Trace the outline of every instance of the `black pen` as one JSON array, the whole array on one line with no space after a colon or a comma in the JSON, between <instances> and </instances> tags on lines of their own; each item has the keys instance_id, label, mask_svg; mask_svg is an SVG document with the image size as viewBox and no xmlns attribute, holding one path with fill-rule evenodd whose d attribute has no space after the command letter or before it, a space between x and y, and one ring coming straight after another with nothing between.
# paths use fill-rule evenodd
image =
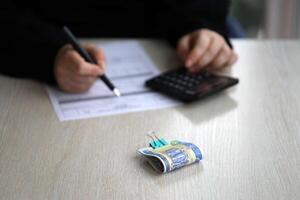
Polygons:
<instances>
[{"instance_id":1,"label":"black pen","mask_svg":"<svg viewBox=\"0 0 300 200\"><path fill-rule=\"evenodd\" d=\"M98 65L97 64L97 62L89 55L85 49L83 49L77 41L76 37L73 34L69 29L69 28L65 26L64 25L63 30L66 34L67 38L69 42L73 47L86 61L90 63ZM105 75L106 74L104 74L100 76L100 79L108 86L111 91L113 91L116 96L121 96L121 94L120 92L111 82Z\"/></svg>"}]
</instances>

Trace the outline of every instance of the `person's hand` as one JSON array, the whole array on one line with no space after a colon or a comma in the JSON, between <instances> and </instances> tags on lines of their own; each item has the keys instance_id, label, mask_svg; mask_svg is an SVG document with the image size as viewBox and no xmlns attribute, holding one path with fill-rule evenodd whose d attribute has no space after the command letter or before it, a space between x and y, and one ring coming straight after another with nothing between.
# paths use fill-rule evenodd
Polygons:
<instances>
[{"instance_id":1,"label":"person's hand","mask_svg":"<svg viewBox=\"0 0 300 200\"><path fill-rule=\"evenodd\" d=\"M104 73L105 61L105 56L103 51L91 45L84 45L85 50L94 58L98 65L95 65L87 62L69 45L64 45L59 51L56 57L55 61L54 70L54 74L57 82L60 89L66 92L74 93L78 93L87 91L92 85L98 77Z\"/></svg>"},{"instance_id":2,"label":"person's hand","mask_svg":"<svg viewBox=\"0 0 300 200\"><path fill-rule=\"evenodd\" d=\"M183 36L179 41L177 45L177 51L182 60L184 61L185 65L189 71L195 73L199 72L204 69L213 70L224 68L224 67L233 65L237 60L237 55L228 45L222 36L215 32L207 29L201 29Z\"/></svg>"}]
</instances>

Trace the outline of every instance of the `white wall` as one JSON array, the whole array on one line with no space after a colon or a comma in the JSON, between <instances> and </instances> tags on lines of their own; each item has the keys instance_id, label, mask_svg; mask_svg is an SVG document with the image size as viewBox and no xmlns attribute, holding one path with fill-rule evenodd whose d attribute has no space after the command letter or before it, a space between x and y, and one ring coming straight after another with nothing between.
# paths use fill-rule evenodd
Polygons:
<instances>
[{"instance_id":1,"label":"white wall","mask_svg":"<svg viewBox=\"0 0 300 200\"><path fill-rule=\"evenodd\" d=\"M300 0L266 0L266 12L264 32L266 37L277 38L300 38Z\"/></svg>"}]
</instances>

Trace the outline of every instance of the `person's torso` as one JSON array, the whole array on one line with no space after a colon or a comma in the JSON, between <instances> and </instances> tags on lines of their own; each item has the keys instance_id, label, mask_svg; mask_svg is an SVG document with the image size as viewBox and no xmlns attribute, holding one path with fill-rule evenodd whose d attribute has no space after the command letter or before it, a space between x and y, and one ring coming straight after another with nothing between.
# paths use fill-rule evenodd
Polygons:
<instances>
[{"instance_id":1,"label":"person's torso","mask_svg":"<svg viewBox=\"0 0 300 200\"><path fill-rule=\"evenodd\" d=\"M68 25L79 37L163 37L166 31L163 24L165 11L164 5L157 0L146 1L140 0L88 0L77 2L79 1L63 0L39 1L35 0L27 1L18 1L22 4L36 15L46 21L59 26Z\"/></svg>"}]
</instances>

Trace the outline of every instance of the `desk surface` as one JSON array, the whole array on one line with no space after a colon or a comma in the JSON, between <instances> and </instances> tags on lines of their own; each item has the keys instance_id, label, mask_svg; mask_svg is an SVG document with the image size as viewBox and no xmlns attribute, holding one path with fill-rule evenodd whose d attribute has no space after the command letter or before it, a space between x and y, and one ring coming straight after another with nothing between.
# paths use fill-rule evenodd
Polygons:
<instances>
[{"instance_id":1,"label":"desk surface","mask_svg":"<svg viewBox=\"0 0 300 200\"><path fill-rule=\"evenodd\" d=\"M174 199L178 200L189 199L221 200L246 199L277 199L300 200L300 45L300 41L246 41L242 40L233 42L241 58L233 69L225 72L240 78L240 85L225 92L194 104L168 109L156 110L67 122L59 122L47 96L43 85L30 81L16 80L1 76L0 83L0 199L136 199L141 200ZM204 151L204 159L201 163L190 166L165 175L159 175L151 169L137 153L137 149L146 145L149 140L144 134L150 130L155 130L166 139L179 139L197 144ZM166 44L155 41L143 41L142 43L156 64L162 69L177 63L173 52Z\"/></svg>"}]
</instances>

